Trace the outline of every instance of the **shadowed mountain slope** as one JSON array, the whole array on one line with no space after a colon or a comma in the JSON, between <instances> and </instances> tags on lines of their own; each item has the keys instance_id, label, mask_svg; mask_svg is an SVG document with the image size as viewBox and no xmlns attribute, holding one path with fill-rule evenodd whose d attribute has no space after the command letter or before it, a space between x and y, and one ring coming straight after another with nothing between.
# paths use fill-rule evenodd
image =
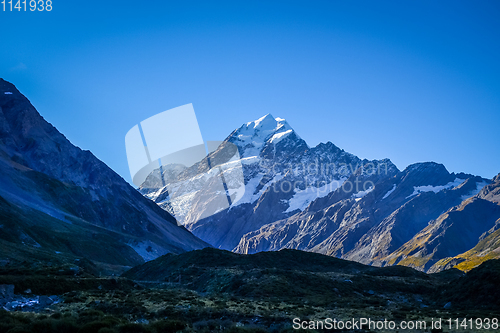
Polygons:
<instances>
[{"instance_id":1,"label":"shadowed mountain slope","mask_svg":"<svg viewBox=\"0 0 500 333\"><path fill-rule=\"evenodd\" d=\"M28 100L10 83L0 79L0 183L1 229L0 236L6 241L74 255L103 260L111 264L131 265L171 252L178 253L208 246L176 223L172 216L144 197L113 171L88 151L84 151L73 145L38 113ZM9 253L0 253L4 257L9 257Z\"/></svg>"}]
</instances>

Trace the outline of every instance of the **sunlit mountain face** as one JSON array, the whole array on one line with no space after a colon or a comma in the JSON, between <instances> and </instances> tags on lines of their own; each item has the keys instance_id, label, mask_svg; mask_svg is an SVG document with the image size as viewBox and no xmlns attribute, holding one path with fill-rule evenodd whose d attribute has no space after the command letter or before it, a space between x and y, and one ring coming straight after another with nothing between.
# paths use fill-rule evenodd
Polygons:
<instances>
[{"instance_id":1,"label":"sunlit mountain face","mask_svg":"<svg viewBox=\"0 0 500 333\"><path fill-rule=\"evenodd\" d=\"M241 253L295 249L316 252L378 266L394 265L400 263L422 270L440 271L442 264L432 267L440 260L458 255L475 246L485 235L494 231L498 215L498 206L493 199L481 199L481 194L493 185L491 180L465 173L449 173L443 164L428 162L413 164L401 171L388 159L366 160L344 151L329 141L310 148L286 120L268 114L259 119L249 122L234 130L208 159L215 160L229 150L229 143L238 147L239 161L220 162L220 172L207 173L200 166L204 161L189 167L173 165L162 170L171 191L158 183L152 186L160 171L156 169L141 187L141 192L168 211L177 213L184 226L194 234L215 247ZM214 199L218 192L209 186L199 186L200 178L207 184L215 182L222 174L227 184L227 193L232 199L229 207L216 206ZM458 216L465 230L473 229L465 236L450 232L438 232L440 221L446 220L450 213ZM474 210L471 205L465 212L460 207L478 199L482 202ZM440 241L428 243L434 233L439 233ZM484 210L487 218L472 218ZM427 247L434 243L439 249L432 247Z\"/></svg>"}]
</instances>

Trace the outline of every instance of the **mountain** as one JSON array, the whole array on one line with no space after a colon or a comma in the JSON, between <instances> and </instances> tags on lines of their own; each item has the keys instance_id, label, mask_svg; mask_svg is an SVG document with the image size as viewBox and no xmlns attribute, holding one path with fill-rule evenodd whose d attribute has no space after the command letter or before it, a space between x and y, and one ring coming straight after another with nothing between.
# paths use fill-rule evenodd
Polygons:
<instances>
[{"instance_id":1,"label":"mountain","mask_svg":"<svg viewBox=\"0 0 500 333\"><path fill-rule=\"evenodd\" d=\"M500 176L496 176L491 184L486 185L475 195L465 200L458 205L451 208L434 220L426 227L400 248L385 259L390 263L397 263L435 272L452 267L459 267L465 270L469 270L489 258L496 258L499 250L498 235L497 231L500 225Z\"/></svg>"},{"instance_id":2,"label":"mountain","mask_svg":"<svg viewBox=\"0 0 500 333\"><path fill-rule=\"evenodd\" d=\"M348 153L329 142L310 148L284 119L268 114L260 119L244 124L229 135L221 145L204 160L190 167L169 166L163 172L167 187L158 182L160 170L153 172L139 190L167 210L182 212L182 223L194 234L215 247L245 254L286 249L294 249L315 252L377 266L398 264L411 266L421 270L428 270L437 260L469 250L477 244L481 236L493 227L497 206L492 198L491 180L465 173L450 173L444 165L433 162L414 163L401 172L389 159L369 161ZM431 261L426 260L424 265L414 263L424 254L414 246L429 246L427 238L422 238L409 248L408 242L438 225L433 222L444 218L447 212L462 211L459 207L468 202L475 202L460 215L475 214L481 218L461 224L456 231L438 241L446 243ZM224 192L231 198L229 208L216 203L217 193ZM228 187L224 189L212 186L222 174ZM455 241L457 234L471 228L475 230L465 234L460 241ZM210 161L215 161L220 173L209 171ZM232 158L236 149L239 160Z\"/></svg>"},{"instance_id":3,"label":"mountain","mask_svg":"<svg viewBox=\"0 0 500 333\"><path fill-rule=\"evenodd\" d=\"M495 259L500 259L500 229L497 229L481 240L471 249L461 254L451 257L446 257L436 262L429 270L430 273L438 272L452 268L457 268L463 271L469 271L473 268L488 260ZM500 219L495 222L496 228L500 223Z\"/></svg>"},{"instance_id":4,"label":"mountain","mask_svg":"<svg viewBox=\"0 0 500 333\"><path fill-rule=\"evenodd\" d=\"M331 193L327 198L319 199L302 212L288 218L263 227L251 233L245 234L235 251L242 253L252 253L256 251L274 250L281 248L292 248L317 252L344 258L368 264L381 265L380 259L397 249L427 225L429 221L437 217L444 211L461 202L463 196L471 195L483 183L483 179L462 174L458 175L448 173L442 165L434 163L420 163L411 166L390 178L383 178L374 183L374 189L369 193L359 198L347 197L340 191Z\"/></svg>"},{"instance_id":5,"label":"mountain","mask_svg":"<svg viewBox=\"0 0 500 333\"><path fill-rule=\"evenodd\" d=\"M396 173L397 169L389 160L373 161L363 160L337 147L330 142L311 148L296 133L285 120L269 114L259 119L245 124L231 133L219 147L206 158L213 162L210 172L205 166L209 164L206 159L166 179L166 186L158 188L158 180L159 169L153 172L140 188L141 192L167 210L173 205L178 212L185 208L181 215L183 225L195 235L218 248L231 250L238 246L242 236L269 223L284 219L304 210L312 202L316 199L325 197L339 188L347 181L353 186L341 188L346 197L361 196L370 191L374 180L390 177ZM220 175L211 171L217 169L213 165L221 167L231 201L230 209L213 209L209 215L207 207L212 207L210 201L216 198L216 192L221 190L212 185ZM232 156L233 152L227 152L237 148L238 161L224 159L219 156ZM162 174L171 176L173 172L164 170ZM204 185L194 186L202 180Z\"/></svg>"},{"instance_id":6,"label":"mountain","mask_svg":"<svg viewBox=\"0 0 500 333\"><path fill-rule=\"evenodd\" d=\"M10 83L0 78L0 167L0 214L1 218L0 242L4 251L0 251L0 257L10 258L13 254L9 249L9 244L23 245L39 251L87 258L108 264L131 266L170 252L178 253L209 246L178 225L174 218L142 195L91 153L74 146L38 113L28 100Z\"/></svg>"}]
</instances>

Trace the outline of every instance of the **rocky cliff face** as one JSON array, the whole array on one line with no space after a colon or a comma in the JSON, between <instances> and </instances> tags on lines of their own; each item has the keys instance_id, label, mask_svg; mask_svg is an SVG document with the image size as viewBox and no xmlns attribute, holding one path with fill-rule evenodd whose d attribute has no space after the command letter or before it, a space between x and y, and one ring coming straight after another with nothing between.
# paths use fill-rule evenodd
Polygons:
<instances>
[{"instance_id":1,"label":"rocky cliff face","mask_svg":"<svg viewBox=\"0 0 500 333\"><path fill-rule=\"evenodd\" d=\"M42 216L54 223L64 225L72 225L77 221L83 225L88 225L97 235L101 229L107 234L121 235L119 243L140 258L151 259L168 252L178 253L207 246L204 242L198 239L182 227L178 227L174 218L152 202L146 199L107 166L88 151L83 151L73 145L38 113L28 100L10 83L0 79L0 163L2 170L0 177L0 194L14 221L15 215L19 210L29 212L30 216ZM34 240L38 245L44 243L43 236L39 233ZM50 235L50 229L47 225L46 233ZM78 239L78 234L70 234ZM65 252L69 249L62 247Z\"/></svg>"}]
</instances>

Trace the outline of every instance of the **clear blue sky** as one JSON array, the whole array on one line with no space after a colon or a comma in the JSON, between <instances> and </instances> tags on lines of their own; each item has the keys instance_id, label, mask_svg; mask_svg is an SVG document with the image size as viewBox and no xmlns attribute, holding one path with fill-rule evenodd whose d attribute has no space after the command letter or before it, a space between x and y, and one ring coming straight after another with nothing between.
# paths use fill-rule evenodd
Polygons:
<instances>
[{"instance_id":1,"label":"clear blue sky","mask_svg":"<svg viewBox=\"0 0 500 333\"><path fill-rule=\"evenodd\" d=\"M205 140L222 140L239 125L269 113L286 119L311 146L328 141L362 158L389 158L401 169L414 162L435 161L444 164L450 172L467 172L490 178L500 172L500 1L198 1L55 1L52 12L20 13L0 12L0 76L12 82L28 97L43 116L79 147L89 150L130 182L124 143L125 133L137 123L162 111L192 102Z\"/></svg>"}]
</instances>

